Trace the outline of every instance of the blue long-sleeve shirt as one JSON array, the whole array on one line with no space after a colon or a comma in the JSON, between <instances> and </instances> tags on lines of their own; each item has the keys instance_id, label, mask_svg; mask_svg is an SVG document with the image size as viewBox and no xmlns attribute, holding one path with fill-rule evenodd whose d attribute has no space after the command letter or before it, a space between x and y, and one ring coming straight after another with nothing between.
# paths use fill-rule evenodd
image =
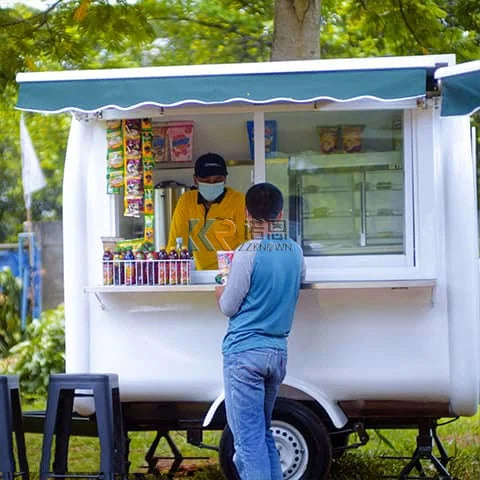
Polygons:
<instances>
[{"instance_id":1,"label":"blue long-sleeve shirt","mask_svg":"<svg viewBox=\"0 0 480 480\"><path fill-rule=\"evenodd\" d=\"M224 354L235 353L256 348L277 348L287 350L287 337L291 328L301 283L305 276L305 264L301 248L291 239L267 239L253 240L244 243L236 249L226 287L219 301L221 311L230 318L222 349Z\"/></svg>"}]
</instances>

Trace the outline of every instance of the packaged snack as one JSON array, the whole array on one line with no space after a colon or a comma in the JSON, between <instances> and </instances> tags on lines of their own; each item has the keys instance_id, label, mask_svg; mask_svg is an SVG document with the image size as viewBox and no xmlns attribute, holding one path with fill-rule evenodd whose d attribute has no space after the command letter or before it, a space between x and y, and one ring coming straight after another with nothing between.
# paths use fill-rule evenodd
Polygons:
<instances>
[{"instance_id":1,"label":"packaged snack","mask_svg":"<svg viewBox=\"0 0 480 480\"><path fill-rule=\"evenodd\" d=\"M123 138L123 134L120 120L107 121L107 131L106 135L107 145L107 194L116 194L120 193L124 180L124 161Z\"/></svg>"},{"instance_id":2,"label":"packaged snack","mask_svg":"<svg viewBox=\"0 0 480 480\"><path fill-rule=\"evenodd\" d=\"M144 196L144 213L147 215L153 215L154 213L154 190L152 189L145 189Z\"/></svg>"},{"instance_id":3,"label":"packaged snack","mask_svg":"<svg viewBox=\"0 0 480 480\"><path fill-rule=\"evenodd\" d=\"M349 153L360 152L362 149L362 133L365 125L343 125L342 128L342 138L343 148L344 152Z\"/></svg>"},{"instance_id":4,"label":"packaged snack","mask_svg":"<svg viewBox=\"0 0 480 480\"><path fill-rule=\"evenodd\" d=\"M127 197L134 197L143 195L143 181L142 177L127 177L126 182L126 192L125 192Z\"/></svg>"},{"instance_id":5,"label":"packaged snack","mask_svg":"<svg viewBox=\"0 0 480 480\"><path fill-rule=\"evenodd\" d=\"M142 119L141 120L141 130L143 131L152 129L152 120L149 118L144 118Z\"/></svg>"},{"instance_id":6,"label":"packaged snack","mask_svg":"<svg viewBox=\"0 0 480 480\"><path fill-rule=\"evenodd\" d=\"M153 189L153 168L152 164L144 163L144 173L143 177L145 193L148 189Z\"/></svg>"},{"instance_id":7,"label":"packaged snack","mask_svg":"<svg viewBox=\"0 0 480 480\"><path fill-rule=\"evenodd\" d=\"M153 156L155 163L166 162L168 161L168 143L167 138L168 126L165 124L158 124L153 123L152 132L153 132L152 145Z\"/></svg>"},{"instance_id":8,"label":"packaged snack","mask_svg":"<svg viewBox=\"0 0 480 480\"><path fill-rule=\"evenodd\" d=\"M135 139L140 138L141 130L141 120L137 119L132 119L128 120L124 120L124 132L126 137L130 139Z\"/></svg>"},{"instance_id":9,"label":"packaged snack","mask_svg":"<svg viewBox=\"0 0 480 480\"><path fill-rule=\"evenodd\" d=\"M116 130L114 131L107 131L107 144L109 151L113 150L118 149L122 147L122 134L120 130Z\"/></svg>"},{"instance_id":10,"label":"packaged snack","mask_svg":"<svg viewBox=\"0 0 480 480\"><path fill-rule=\"evenodd\" d=\"M108 151L107 156L107 166L112 169L118 169L123 168L123 161L124 163L123 155L123 151L121 150L116 150L112 151Z\"/></svg>"},{"instance_id":11,"label":"packaged snack","mask_svg":"<svg viewBox=\"0 0 480 480\"><path fill-rule=\"evenodd\" d=\"M108 193L119 193L121 187L123 187L124 181L124 175L123 170L113 170L109 172L108 173L107 178L109 190Z\"/></svg>"},{"instance_id":12,"label":"packaged snack","mask_svg":"<svg viewBox=\"0 0 480 480\"><path fill-rule=\"evenodd\" d=\"M144 200L142 195L138 197L125 197L124 202L125 209L124 212L124 216L140 217L141 214L143 214L143 206Z\"/></svg>"},{"instance_id":13,"label":"packaged snack","mask_svg":"<svg viewBox=\"0 0 480 480\"><path fill-rule=\"evenodd\" d=\"M321 152L327 154L332 153L337 151L338 133L338 127L334 126L329 127L319 127L318 130L319 131L320 147Z\"/></svg>"},{"instance_id":14,"label":"packaged snack","mask_svg":"<svg viewBox=\"0 0 480 480\"><path fill-rule=\"evenodd\" d=\"M170 149L171 160L175 162L192 162L193 140L193 122L175 122L168 125L168 134Z\"/></svg>"},{"instance_id":15,"label":"packaged snack","mask_svg":"<svg viewBox=\"0 0 480 480\"><path fill-rule=\"evenodd\" d=\"M142 151L141 146L141 141L140 137L136 138L130 138L126 137L125 148L125 155L129 158L141 158Z\"/></svg>"},{"instance_id":16,"label":"packaged snack","mask_svg":"<svg viewBox=\"0 0 480 480\"><path fill-rule=\"evenodd\" d=\"M142 156L144 160L144 161L151 158L152 163L153 162L153 158L152 143L153 133L150 131L143 132L142 130Z\"/></svg>"},{"instance_id":17,"label":"packaged snack","mask_svg":"<svg viewBox=\"0 0 480 480\"><path fill-rule=\"evenodd\" d=\"M143 168L142 167L142 163L140 158L127 158L125 161L125 167L126 165L125 172L127 177L136 177L141 176Z\"/></svg>"},{"instance_id":18,"label":"packaged snack","mask_svg":"<svg viewBox=\"0 0 480 480\"><path fill-rule=\"evenodd\" d=\"M115 130L119 130L121 127L121 120L107 120L106 124L107 126L107 130L110 131Z\"/></svg>"},{"instance_id":19,"label":"packaged snack","mask_svg":"<svg viewBox=\"0 0 480 480\"><path fill-rule=\"evenodd\" d=\"M273 152L277 151L277 124L276 120L266 120L264 128L265 130L265 153L267 156ZM251 159L254 159L254 121L247 121L247 131L249 143Z\"/></svg>"},{"instance_id":20,"label":"packaged snack","mask_svg":"<svg viewBox=\"0 0 480 480\"><path fill-rule=\"evenodd\" d=\"M145 214L144 219L144 235L145 241L149 242L153 242L154 240L154 215L150 214Z\"/></svg>"}]
</instances>

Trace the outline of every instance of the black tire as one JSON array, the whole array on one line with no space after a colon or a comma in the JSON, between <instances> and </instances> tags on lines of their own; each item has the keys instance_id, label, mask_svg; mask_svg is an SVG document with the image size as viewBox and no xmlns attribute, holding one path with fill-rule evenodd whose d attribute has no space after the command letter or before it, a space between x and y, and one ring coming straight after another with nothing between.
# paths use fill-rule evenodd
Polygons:
<instances>
[{"instance_id":1,"label":"black tire","mask_svg":"<svg viewBox=\"0 0 480 480\"><path fill-rule=\"evenodd\" d=\"M285 399L278 399L272 416L272 430L280 456L284 480L322 480L327 478L330 468L332 456L332 448L328 433L319 417L308 408L296 401ZM219 460L222 471L227 480L240 480L232 459L233 455L233 437L228 425L224 429L219 446Z\"/></svg>"}]
</instances>

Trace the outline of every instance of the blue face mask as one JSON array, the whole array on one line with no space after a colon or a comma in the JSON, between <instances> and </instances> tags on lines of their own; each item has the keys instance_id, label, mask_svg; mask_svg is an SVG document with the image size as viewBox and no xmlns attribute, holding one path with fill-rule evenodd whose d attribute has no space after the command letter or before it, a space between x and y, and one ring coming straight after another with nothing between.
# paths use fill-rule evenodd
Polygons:
<instances>
[{"instance_id":1,"label":"blue face mask","mask_svg":"<svg viewBox=\"0 0 480 480\"><path fill-rule=\"evenodd\" d=\"M211 202L213 201L224 192L225 184L224 182L213 183L213 184L208 183L198 182L198 189L203 198L207 201Z\"/></svg>"}]
</instances>

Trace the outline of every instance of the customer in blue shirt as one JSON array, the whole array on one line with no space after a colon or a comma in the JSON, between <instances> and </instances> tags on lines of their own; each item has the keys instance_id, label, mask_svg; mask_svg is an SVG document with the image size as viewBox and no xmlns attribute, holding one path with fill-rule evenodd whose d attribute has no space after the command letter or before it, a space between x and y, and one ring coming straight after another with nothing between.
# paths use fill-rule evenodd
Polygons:
<instances>
[{"instance_id":1,"label":"customer in blue shirt","mask_svg":"<svg viewBox=\"0 0 480 480\"><path fill-rule=\"evenodd\" d=\"M286 373L287 351L287 338L290 331L301 282L305 274L305 265L301 248L292 240L286 237L282 219L283 198L280 190L271 183L260 183L251 187L246 194L247 219L253 239L239 246L235 251L227 285L217 288L216 294L220 309L229 319L228 329L223 341L225 401L228 424L233 434L235 454L234 462L241 480L282 480L282 473L279 458L270 429L272 413L277 393Z\"/></svg>"}]
</instances>

